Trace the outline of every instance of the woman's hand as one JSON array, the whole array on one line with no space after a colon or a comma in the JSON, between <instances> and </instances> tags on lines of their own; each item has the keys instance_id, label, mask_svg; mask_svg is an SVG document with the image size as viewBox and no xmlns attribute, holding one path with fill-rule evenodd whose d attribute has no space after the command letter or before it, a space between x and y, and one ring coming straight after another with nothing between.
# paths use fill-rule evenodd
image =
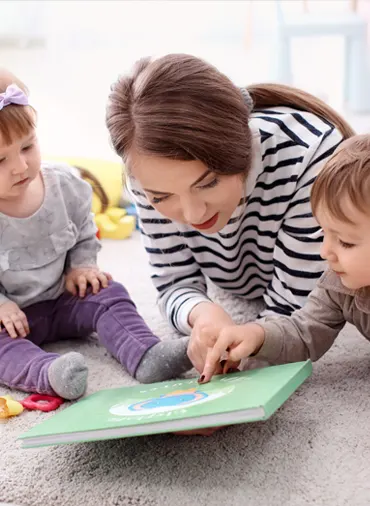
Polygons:
<instances>
[{"instance_id":1,"label":"woman's hand","mask_svg":"<svg viewBox=\"0 0 370 506\"><path fill-rule=\"evenodd\" d=\"M188 350L188 355L193 365L199 373L202 373L206 362L207 354L209 350L209 340L211 335L217 338L222 329L234 325L234 323L230 316L219 306L210 302L202 302L193 308L189 316L189 322L192 328Z\"/></svg>"},{"instance_id":2,"label":"woman's hand","mask_svg":"<svg viewBox=\"0 0 370 506\"><path fill-rule=\"evenodd\" d=\"M221 429L226 426L221 426L217 427L212 427L201 429L197 429L186 431L180 431L174 432L175 435L188 436L200 435L201 436L209 436L213 435L213 433Z\"/></svg>"}]
</instances>

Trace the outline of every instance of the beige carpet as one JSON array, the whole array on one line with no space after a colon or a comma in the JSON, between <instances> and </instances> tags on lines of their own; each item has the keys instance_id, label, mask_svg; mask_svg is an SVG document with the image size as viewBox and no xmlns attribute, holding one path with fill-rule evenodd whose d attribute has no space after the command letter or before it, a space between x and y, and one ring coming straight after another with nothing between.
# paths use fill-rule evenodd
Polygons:
<instances>
[{"instance_id":1,"label":"beige carpet","mask_svg":"<svg viewBox=\"0 0 370 506\"><path fill-rule=\"evenodd\" d=\"M48 416L39 412L26 412L0 427L0 502L21 506L190 506L197 505L270 506L283 505L368 506L370 502L370 399L369 391L370 345L351 328L347 328L325 358L315 365L313 377L267 422L241 425L225 429L209 438L196 437L188 438L169 435L127 439L23 451L15 440L18 435ZM124 242L105 242L100 264L128 287L141 312L153 329L163 338L175 337L162 320L155 305L155 293L150 281L138 235ZM89 393L100 389L135 383L95 340L87 342L68 342L49 348L63 353L72 347L84 354L90 367ZM249 318L256 309L242 301L217 292L217 296L239 321ZM0 395L9 392L0 387ZM16 392L15 397L22 398L23 394Z\"/></svg>"}]
</instances>

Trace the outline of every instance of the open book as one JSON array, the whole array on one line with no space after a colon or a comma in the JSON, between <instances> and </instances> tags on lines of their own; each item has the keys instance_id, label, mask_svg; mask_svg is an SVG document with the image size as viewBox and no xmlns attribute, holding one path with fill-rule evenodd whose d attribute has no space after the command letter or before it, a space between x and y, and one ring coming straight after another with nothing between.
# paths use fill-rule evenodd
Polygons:
<instances>
[{"instance_id":1,"label":"open book","mask_svg":"<svg viewBox=\"0 0 370 506\"><path fill-rule=\"evenodd\" d=\"M210 383L199 385L196 378L104 390L93 394L60 411L19 438L22 442L23 447L31 447L129 437L242 423L267 419L279 408L310 375L312 371L312 365L309 361L268 367L213 377Z\"/></svg>"}]
</instances>

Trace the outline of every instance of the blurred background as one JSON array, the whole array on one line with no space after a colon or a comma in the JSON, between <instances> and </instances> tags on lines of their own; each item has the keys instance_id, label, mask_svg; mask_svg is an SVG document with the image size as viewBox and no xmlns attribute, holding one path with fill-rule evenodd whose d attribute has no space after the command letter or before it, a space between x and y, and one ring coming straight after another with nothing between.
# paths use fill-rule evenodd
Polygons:
<instances>
[{"instance_id":1,"label":"blurred background","mask_svg":"<svg viewBox=\"0 0 370 506\"><path fill-rule=\"evenodd\" d=\"M158 55L170 52L188 52L202 57L214 64L239 85L265 81L277 81L291 83L319 96L345 115L359 132L370 131L370 83L369 79L370 47L370 0L284 0L216 1L212 0L88 1L34 1L0 0L0 64L17 74L29 87L33 103L39 112L39 131L43 152L50 156L80 156L116 159L110 147L104 122L105 104L110 85L119 75L129 69L135 60L145 55Z\"/></svg>"}]
</instances>

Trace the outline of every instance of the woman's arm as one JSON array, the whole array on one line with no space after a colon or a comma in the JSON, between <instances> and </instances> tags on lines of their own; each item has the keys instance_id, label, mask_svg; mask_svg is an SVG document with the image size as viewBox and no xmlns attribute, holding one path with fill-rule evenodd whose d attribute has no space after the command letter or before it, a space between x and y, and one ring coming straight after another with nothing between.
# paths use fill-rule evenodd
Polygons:
<instances>
[{"instance_id":1,"label":"woman's arm","mask_svg":"<svg viewBox=\"0 0 370 506\"><path fill-rule=\"evenodd\" d=\"M189 323L189 316L193 308L202 302L211 302L206 293L206 281L187 244L184 237L173 222L165 218L151 206L144 193L131 183L131 193L134 199L138 214L143 243L149 259L151 275L154 285L158 292L160 310L175 329L182 333L191 334L191 327Z\"/></svg>"}]
</instances>

